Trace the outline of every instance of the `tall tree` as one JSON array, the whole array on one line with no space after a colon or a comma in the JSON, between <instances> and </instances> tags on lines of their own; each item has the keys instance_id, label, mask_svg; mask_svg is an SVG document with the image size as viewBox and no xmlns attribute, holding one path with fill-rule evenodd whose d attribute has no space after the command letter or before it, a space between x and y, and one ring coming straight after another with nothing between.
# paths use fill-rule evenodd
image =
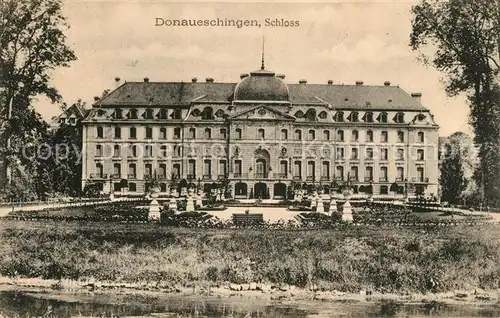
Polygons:
<instances>
[{"instance_id":1,"label":"tall tree","mask_svg":"<svg viewBox=\"0 0 500 318\"><path fill-rule=\"evenodd\" d=\"M477 166L474 147L472 138L462 132L458 132L451 135L444 146L444 150L440 160L440 183L442 191L442 200L455 204L463 203L464 199L469 199L474 194L467 190L474 186L470 185L476 183L471 179Z\"/></svg>"},{"instance_id":2,"label":"tall tree","mask_svg":"<svg viewBox=\"0 0 500 318\"><path fill-rule=\"evenodd\" d=\"M500 175L500 153L498 145L500 141L500 91L499 82L500 60L500 0L423 0L412 8L412 32L410 36L410 45L415 50L432 49L432 59L427 55L422 54L423 62L433 65L439 70L446 74L446 92L452 96L462 93L466 94L470 107L470 122L474 129L475 135L474 141L479 144L480 172L476 175L484 194L485 203L489 204L500 205L500 179L496 176Z\"/></svg>"},{"instance_id":3,"label":"tall tree","mask_svg":"<svg viewBox=\"0 0 500 318\"><path fill-rule=\"evenodd\" d=\"M62 13L62 0L5 0L0 2L0 88L0 116L1 120L0 151L0 187L5 186L6 174L6 164L17 162L23 165L30 165L30 160L21 155L19 149L25 145L35 142L43 137L45 126L41 117L33 108L31 104L34 98L39 95L47 96L54 102L62 99L56 88L50 85L51 72L58 67L66 67L71 61L76 60L74 53L66 44L66 38L63 32L69 27ZM11 146L7 148L7 140L11 141Z\"/></svg>"}]
</instances>

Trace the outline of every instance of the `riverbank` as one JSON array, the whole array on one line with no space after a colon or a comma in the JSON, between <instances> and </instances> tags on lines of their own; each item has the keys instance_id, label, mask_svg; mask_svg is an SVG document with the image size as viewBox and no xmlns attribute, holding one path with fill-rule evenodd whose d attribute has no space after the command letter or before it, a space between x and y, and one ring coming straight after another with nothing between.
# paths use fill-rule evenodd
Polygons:
<instances>
[{"instance_id":1,"label":"riverbank","mask_svg":"<svg viewBox=\"0 0 500 318\"><path fill-rule=\"evenodd\" d=\"M232 283L234 293L252 284L262 284L263 288L293 286L301 290L332 292L336 291L352 295L366 292L403 295L414 294L435 294L458 290L497 290L500 278L500 226L495 224L479 226L460 226L430 230L390 227L354 226L330 230L302 230L228 229L222 230L173 228L152 224L91 223L41 221L37 222L1 221L0 226L0 276L60 280L110 282L115 285L137 284L175 288L211 287Z\"/></svg>"},{"instance_id":2,"label":"riverbank","mask_svg":"<svg viewBox=\"0 0 500 318\"><path fill-rule=\"evenodd\" d=\"M94 317L96 308L104 308L107 312L97 311L97 316L119 315L125 317L132 313L137 317L195 317L209 313L213 316L231 317L235 316L284 317L320 317L349 316L353 317L376 316L388 317L434 315L446 317L467 316L497 316L500 312L498 301L498 291L485 291L481 290L428 294L410 294L404 295L362 292L357 294L334 291L317 291L289 286L266 289L257 283L254 290L235 290L235 284L226 284L219 286L168 287L149 284L120 284L63 280L49 280L0 277L0 298L9 293L15 295L16 302L30 300L24 304L39 308L35 313L43 313L47 310L52 310L52 316L71 316L70 311ZM12 308L5 309L9 301L0 301L0 313L12 312ZM141 315L137 314L140 307Z\"/></svg>"}]
</instances>

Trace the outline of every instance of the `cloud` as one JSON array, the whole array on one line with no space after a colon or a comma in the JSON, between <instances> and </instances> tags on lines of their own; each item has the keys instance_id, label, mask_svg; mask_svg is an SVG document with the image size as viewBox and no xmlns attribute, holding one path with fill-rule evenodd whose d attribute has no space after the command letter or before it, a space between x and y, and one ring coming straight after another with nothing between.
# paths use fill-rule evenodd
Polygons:
<instances>
[{"instance_id":1,"label":"cloud","mask_svg":"<svg viewBox=\"0 0 500 318\"><path fill-rule=\"evenodd\" d=\"M356 63L361 62L380 63L388 60L392 60L400 58L408 58L413 56L413 55L410 49L400 45L390 43L372 35L367 35L351 46L341 42L334 46L328 49L322 50L317 54L318 58L341 62L344 63Z\"/></svg>"}]
</instances>

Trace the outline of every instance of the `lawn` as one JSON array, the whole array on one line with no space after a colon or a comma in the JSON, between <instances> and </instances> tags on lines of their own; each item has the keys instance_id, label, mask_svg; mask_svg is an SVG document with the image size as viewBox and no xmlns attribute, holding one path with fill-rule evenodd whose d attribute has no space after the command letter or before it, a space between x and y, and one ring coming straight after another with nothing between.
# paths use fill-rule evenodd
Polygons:
<instances>
[{"instance_id":1,"label":"lawn","mask_svg":"<svg viewBox=\"0 0 500 318\"><path fill-rule=\"evenodd\" d=\"M426 231L382 226L349 226L331 230L201 229L171 228L155 224L139 224L40 221L33 222L6 220L0 222L0 275L48 278L91 279L99 281L160 283L168 286L181 285L263 282L273 284L288 284L304 287L314 283L321 288L355 292L364 289L392 292L434 292L478 287L488 289L498 288L500 275L500 226L491 224L478 227L458 226Z\"/></svg>"}]
</instances>

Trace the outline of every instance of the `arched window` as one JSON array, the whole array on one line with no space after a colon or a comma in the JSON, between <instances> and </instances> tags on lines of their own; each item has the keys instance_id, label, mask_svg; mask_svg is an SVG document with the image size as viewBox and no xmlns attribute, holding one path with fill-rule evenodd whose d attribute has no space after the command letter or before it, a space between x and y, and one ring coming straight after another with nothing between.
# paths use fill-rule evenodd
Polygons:
<instances>
[{"instance_id":1,"label":"arched window","mask_svg":"<svg viewBox=\"0 0 500 318\"><path fill-rule=\"evenodd\" d=\"M366 112L363 118L363 119L365 122L369 122L369 123L373 122L373 113L371 112Z\"/></svg>"},{"instance_id":2,"label":"arched window","mask_svg":"<svg viewBox=\"0 0 500 318\"><path fill-rule=\"evenodd\" d=\"M281 132L281 140L287 140L288 138L288 133L287 129L282 129Z\"/></svg>"},{"instance_id":3,"label":"arched window","mask_svg":"<svg viewBox=\"0 0 500 318\"><path fill-rule=\"evenodd\" d=\"M210 128L206 128L204 131L204 135L205 139L211 139L211 130Z\"/></svg>"},{"instance_id":4,"label":"arched window","mask_svg":"<svg viewBox=\"0 0 500 318\"><path fill-rule=\"evenodd\" d=\"M177 108L178 109L174 109L174 111L172 115L172 118L175 119L182 119L182 110Z\"/></svg>"},{"instance_id":5,"label":"arched window","mask_svg":"<svg viewBox=\"0 0 500 318\"><path fill-rule=\"evenodd\" d=\"M335 115L335 121L338 122L344 122L344 112L342 111L338 111Z\"/></svg>"},{"instance_id":6,"label":"arched window","mask_svg":"<svg viewBox=\"0 0 500 318\"><path fill-rule=\"evenodd\" d=\"M359 113L357 111L353 111L349 116L349 121L354 122L358 122L359 120Z\"/></svg>"},{"instance_id":7,"label":"arched window","mask_svg":"<svg viewBox=\"0 0 500 318\"><path fill-rule=\"evenodd\" d=\"M159 113L158 114L158 118L161 119L167 119L167 109L160 109Z\"/></svg>"},{"instance_id":8,"label":"arched window","mask_svg":"<svg viewBox=\"0 0 500 318\"><path fill-rule=\"evenodd\" d=\"M129 138L131 139L135 139L137 138L137 134L136 127L130 127L129 130Z\"/></svg>"},{"instance_id":9,"label":"arched window","mask_svg":"<svg viewBox=\"0 0 500 318\"><path fill-rule=\"evenodd\" d=\"M379 119L378 117L380 123L387 123L387 114L386 112L382 112L381 114L380 112Z\"/></svg>"},{"instance_id":10,"label":"arched window","mask_svg":"<svg viewBox=\"0 0 500 318\"><path fill-rule=\"evenodd\" d=\"M297 129L296 131L295 129L295 140L302 140L302 134L301 130Z\"/></svg>"},{"instance_id":11,"label":"arched window","mask_svg":"<svg viewBox=\"0 0 500 318\"><path fill-rule=\"evenodd\" d=\"M235 139L242 139L242 129L240 128L236 128L235 131Z\"/></svg>"},{"instance_id":12,"label":"arched window","mask_svg":"<svg viewBox=\"0 0 500 318\"><path fill-rule=\"evenodd\" d=\"M115 108L114 117L116 119L121 119L123 118L123 114L122 109L118 108L116 110Z\"/></svg>"},{"instance_id":13,"label":"arched window","mask_svg":"<svg viewBox=\"0 0 500 318\"><path fill-rule=\"evenodd\" d=\"M404 121L404 113L400 112L395 115L394 120L397 123L404 123L405 119Z\"/></svg>"},{"instance_id":14,"label":"arched window","mask_svg":"<svg viewBox=\"0 0 500 318\"><path fill-rule=\"evenodd\" d=\"M417 137L417 142L422 143L424 143L425 139L424 132L418 132Z\"/></svg>"},{"instance_id":15,"label":"arched window","mask_svg":"<svg viewBox=\"0 0 500 318\"><path fill-rule=\"evenodd\" d=\"M308 131L308 140L311 141L315 139L316 138L315 135L315 130L312 130L312 129Z\"/></svg>"},{"instance_id":16,"label":"arched window","mask_svg":"<svg viewBox=\"0 0 500 318\"><path fill-rule=\"evenodd\" d=\"M265 130L263 128L259 128L258 131L258 138L261 139L265 139Z\"/></svg>"},{"instance_id":17,"label":"arched window","mask_svg":"<svg viewBox=\"0 0 500 318\"><path fill-rule=\"evenodd\" d=\"M188 135L190 139L195 139L196 137L196 129L192 127L190 128L189 129Z\"/></svg>"},{"instance_id":18,"label":"arched window","mask_svg":"<svg viewBox=\"0 0 500 318\"><path fill-rule=\"evenodd\" d=\"M97 126L97 138L103 138L104 133L103 131L103 127L101 126Z\"/></svg>"},{"instance_id":19,"label":"arched window","mask_svg":"<svg viewBox=\"0 0 500 318\"><path fill-rule=\"evenodd\" d=\"M147 109L146 109L143 115L144 118L147 119L153 119L153 109L149 108Z\"/></svg>"},{"instance_id":20,"label":"arched window","mask_svg":"<svg viewBox=\"0 0 500 318\"><path fill-rule=\"evenodd\" d=\"M317 121L316 110L312 109L309 109L305 115L306 122L307 121Z\"/></svg>"},{"instance_id":21,"label":"arched window","mask_svg":"<svg viewBox=\"0 0 500 318\"><path fill-rule=\"evenodd\" d=\"M366 141L369 142L373 142L373 131L369 130L366 133Z\"/></svg>"},{"instance_id":22,"label":"arched window","mask_svg":"<svg viewBox=\"0 0 500 318\"><path fill-rule=\"evenodd\" d=\"M214 118L213 109L210 107L205 107L202 112L202 119L205 120L213 120Z\"/></svg>"}]
</instances>

